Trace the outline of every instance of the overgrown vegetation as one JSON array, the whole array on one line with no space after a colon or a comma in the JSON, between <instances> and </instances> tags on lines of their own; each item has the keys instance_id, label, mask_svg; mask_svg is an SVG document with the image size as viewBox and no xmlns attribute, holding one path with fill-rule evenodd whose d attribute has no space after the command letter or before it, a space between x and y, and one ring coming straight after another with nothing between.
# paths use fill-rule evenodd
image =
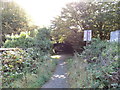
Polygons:
<instances>
[{"instance_id":1,"label":"overgrown vegetation","mask_svg":"<svg viewBox=\"0 0 120 90\"><path fill-rule=\"evenodd\" d=\"M51 44L52 46L50 39L50 30L46 28L40 28L39 30L39 27L33 24L31 19L28 15L23 9L23 8L13 1L8 2L4 1L0 1L0 7L2 8L0 18L1 21L0 26L0 48L1 46L4 48L16 48L16 50L14 51L8 51L0 52L0 59L2 63L2 69L0 70L2 73L3 89L4 87L8 88L19 87L19 88L26 87L26 88L31 87L40 87L47 81L51 74L56 64L56 62L50 58ZM22 82L23 84L20 83ZM1 17L2 15L2 19ZM5 37L6 35L6 39Z\"/></svg>"},{"instance_id":2,"label":"overgrown vegetation","mask_svg":"<svg viewBox=\"0 0 120 90\"><path fill-rule=\"evenodd\" d=\"M112 2L101 2L94 0L92 1L94 2L73 2L69 3L61 10L61 14L55 18L52 22L52 27L51 27L53 31L52 33L52 37L54 41L59 42L70 43L74 49L75 50L79 52L81 52L82 46L84 46L83 37L83 31L86 30L92 30L92 37L94 38L98 38L98 37L102 40L108 40L110 37L110 33L111 31L120 30L120 10L120 2L119 0L115 0Z\"/></svg>"},{"instance_id":3,"label":"overgrown vegetation","mask_svg":"<svg viewBox=\"0 0 120 90\"><path fill-rule=\"evenodd\" d=\"M38 56L40 57L33 59L35 58L31 57L31 53L34 54L33 49L28 49L26 53L25 51L21 49L17 49L14 51L9 51L3 52L2 57L1 55L2 59L2 66L3 64L2 71L2 77L3 75L2 82L3 88L19 88L17 87L21 88L26 87L24 88L33 87L41 87L41 85L43 85L50 77L53 71L56 64L55 61L52 60L49 55L43 56Z\"/></svg>"},{"instance_id":4,"label":"overgrown vegetation","mask_svg":"<svg viewBox=\"0 0 120 90\"><path fill-rule=\"evenodd\" d=\"M9 36L4 44L4 47L15 48L17 49L13 51L4 51L1 55L2 62L2 66L3 66L1 71L3 76L2 81L3 88L24 88L22 87L27 88L31 87L35 88L38 87L38 88L42 86L50 77L56 65L56 61L54 61L51 57L50 59L50 54L49 54L51 46L51 42L49 38L50 33L48 28L42 28L40 29L39 29L37 34L36 34L34 38L29 36L31 35L28 33L22 33L19 35L15 35Z\"/></svg>"},{"instance_id":5,"label":"overgrown vegetation","mask_svg":"<svg viewBox=\"0 0 120 90\"><path fill-rule=\"evenodd\" d=\"M39 30L32 32L34 31L30 32L21 32L20 35L16 34L17 35L13 35L9 36L11 35L6 35L6 40L3 47L8 48L12 48L10 47L15 48L16 48L16 47L25 49L27 48L31 48L35 47L33 48L38 50L36 51L47 52L51 49L51 44L52 46L50 39L50 30L46 28L40 28L42 29L37 29ZM33 33L35 32L36 34L31 37L30 35Z\"/></svg>"},{"instance_id":6,"label":"overgrown vegetation","mask_svg":"<svg viewBox=\"0 0 120 90\"><path fill-rule=\"evenodd\" d=\"M115 2L75 2L67 4L65 8L62 9L61 14L55 18L52 22L51 31L51 34L49 29L45 28L38 29L38 26L31 24L31 20L21 7L13 1L7 2L3 0L0 0L0 7L2 8L0 11L0 47L9 48L16 48L16 51L5 51L0 54L0 58L2 62L2 70L1 68L2 75L3 87L7 88L11 88L15 87L18 88L39 87L43 85L47 81L51 74L56 64L57 63L50 58L50 53L52 50L51 38L53 42L62 43L70 44L73 49L81 54L76 53L73 59L68 60L69 76L69 80L71 87L78 88L103 88L107 89L112 88L120 88L120 65L119 61L120 57L119 57L118 53L120 53L120 49L118 47L118 43L111 43L104 41L109 39L111 31L120 30L120 0L115 0ZM83 40L83 30L92 30L92 37L96 38L98 37L101 39L93 39L91 44L85 47L83 53L82 51L85 44ZM5 38L6 35L6 40Z\"/></svg>"},{"instance_id":7,"label":"overgrown vegetation","mask_svg":"<svg viewBox=\"0 0 120 90\"><path fill-rule=\"evenodd\" d=\"M69 68L68 72L69 74L69 80L71 87L76 88L103 88L107 89L114 88L120 88L120 64L119 60L120 58L118 54L120 51L118 49L118 43L112 43L104 41L102 41L99 39L93 39L92 43L90 45L86 46L84 52L81 54L75 54L75 56L74 58L69 60L68 62Z\"/></svg>"},{"instance_id":8,"label":"overgrown vegetation","mask_svg":"<svg viewBox=\"0 0 120 90\"><path fill-rule=\"evenodd\" d=\"M30 37L30 32L26 32L25 34L25 32L21 32L20 35L15 34L17 35L10 35L12 36L8 35L6 36L6 40L7 39L4 44L4 47L7 48L12 48L10 47L14 48L18 47L21 48L30 48L36 45L34 45L35 43L34 42L34 38L32 37Z\"/></svg>"}]
</instances>

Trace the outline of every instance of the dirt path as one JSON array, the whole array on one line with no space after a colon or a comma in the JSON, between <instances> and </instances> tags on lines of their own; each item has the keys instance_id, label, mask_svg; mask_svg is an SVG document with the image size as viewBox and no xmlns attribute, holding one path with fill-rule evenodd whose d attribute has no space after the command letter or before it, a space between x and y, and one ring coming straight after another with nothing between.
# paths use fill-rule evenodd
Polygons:
<instances>
[{"instance_id":1,"label":"dirt path","mask_svg":"<svg viewBox=\"0 0 120 90\"><path fill-rule=\"evenodd\" d=\"M44 85L43 86L42 88L68 88L69 86L67 80L67 73L65 72L67 72L65 59L70 56L68 55L59 55L61 56L59 60L58 58L58 64L54 73L50 80Z\"/></svg>"}]
</instances>

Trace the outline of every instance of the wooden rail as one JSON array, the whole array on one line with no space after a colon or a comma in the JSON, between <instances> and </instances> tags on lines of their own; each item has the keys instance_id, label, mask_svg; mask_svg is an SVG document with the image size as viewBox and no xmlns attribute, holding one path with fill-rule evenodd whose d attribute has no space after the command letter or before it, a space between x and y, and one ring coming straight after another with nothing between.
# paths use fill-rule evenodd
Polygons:
<instances>
[{"instance_id":1,"label":"wooden rail","mask_svg":"<svg viewBox=\"0 0 120 90\"><path fill-rule=\"evenodd\" d=\"M0 48L0 52L7 51L13 50L12 51L19 49L20 48Z\"/></svg>"}]
</instances>

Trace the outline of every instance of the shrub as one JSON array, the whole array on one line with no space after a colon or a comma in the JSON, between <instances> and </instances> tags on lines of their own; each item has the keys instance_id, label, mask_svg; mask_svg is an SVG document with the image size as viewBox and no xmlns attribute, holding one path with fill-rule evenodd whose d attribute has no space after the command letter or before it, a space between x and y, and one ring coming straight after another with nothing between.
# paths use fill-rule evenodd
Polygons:
<instances>
[{"instance_id":1,"label":"shrub","mask_svg":"<svg viewBox=\"0 0 120 90\"><path fill-rule=\"evenodd\" d=\"M34 38L30 37L28 32L24 33L26 32L21 32L20 35L10 35L12 36L7 35L6 38L7 39L4 44L4 47L7 48L17 48L15 47L24 48L29 48L34 46Z\"/></svg>"},{"instance_id":2,"label":"shrub","mask_svg":"<svg viewBox=\"0 0 120 90\"><path fill-rule=\"evenodd\" d=\"M111 43L104 41L99 40L101 39L94 39L90 45L86 46L84 52L81 54L76 54L76 59L75 57L73 62L73 60L69 60L69 64L71 62L70 67L69 65L70 75L69 74L70 81L71 87L80 88L103 88L107 89L114 88L120 88L120 84L119 80L120 76L120 70L119 57L118 53L120 53L120 51L118 49L118 43ZM76 70L73 72L71 71Z\"/></svg>"},{"instance_id":3,"label":"shrub","mask_svg":"<svg viewBox=\"0 0 120 90\"><path fill-rule=\"evenodd\" d=\"M89 60L91 62L96 60L96 58L100 56L102 51L106 49L106 47L108 47L110 43L109 43L105 41L101 41L100 39L94 39L96 38L92 39L91 44L89 44L89 45L84 47L84 50L82 54L84 57L85 59L86 57L88 61Z\"/></svg>"},{"instance_id":4,"label":"shrub","mask_svg":"<svg viewBox=\"0 0 120 90\"><path fill-rule=\"evenodd\" d=\"M1 55L2 59L2 63L3 67L1 71L2 71L2 73L3 79L2 77L3 83L3 87L9 88L14 87L33 87L40 86L46 82L50 76L55 66L56 65L54 61L52 61L49 54L51 47L50 34L50 30L45 28L42 28L38 30L36 35L33 35L36 37L30 37L30 35L28 32L24 33L23 32L19 35L15 35L7 36L7 40L4 44L4 47L7 48L14 48L18 47L19 48L14 51L6 51ZM22 82L22 80L24 84L18 85L15 84L15 82L18 83ZM31 78L33 78L31 82L37 82L33 84L31 83L30 83ZM27 76L31 76L30 81L29 78ZM20 48L22 49L19 49ZM33 80L34 79L36 80Z\"/></svg>"},{"instance_id":5,"label":"shrub","mask_svg":"<svg viewBox=\"0 0 120 90\"><path fill-rule=\"evenodd\" d=\"M2 56L1 54L2 60L2 67L3 65L1 72L2 70L2 76L3 76L2 80L3 86L5 86L12 87L10 86L9 86L11 82L17 79L18 78L22 77L26 72L25 68L26 70L26 64L29 68L30 62L28 62L32 59L31 58L27 59L27 53L24 53L26 52L20 49L16 49L15 51L7 51L3 52Z\"/></svg>"},{"instance_id":6,"label":"shrub","mask_svg":"<svg viewBox=\"0 0 120 90\"><path fill-rule=\"evenodd\" d=\"M39 29L37 34L35 38L35 48L37 48L37 50L47 53L49 53L49 52L51 49L51 44L52 46L50 39L50 30L46 28L43 28Z\"/></svg>"},{"instance_id":7,"label":"shrub","mask_svg":"<svg viewBox=\"0 0 120 90\"><path fill-rule=\"evenodd\" d=\"M14 51L5 51L1 54L0 58L1 56L2 62L2 69L0 70L2 73L2 84L3 88L12 88L17 87L21 88L26 87L24 88L29 87L31 87L32 83L30 83L30 79L31 80L29 77L26 76L31 75L32 80L32 82L36 82L38 81L40 82L35 84L35 85L39 86L43 85L46 81L47 80L48 80L51 75L52 72L56 64L50 57L49 55L45 55L40 57L40 54L38 58L32 59L34 58L30 55L35 52L34 49L30 48L27 50L26 51L18 48ZM14 83L16 82L19 83L21 82L25 83L20 85L22 86L20 86ZM37 80L39 79L44 79L41 81ZM24 86L24 84L26 85L28 86ZM34 85L32 86L35 87Z\"/></svg>"}]
</instances>

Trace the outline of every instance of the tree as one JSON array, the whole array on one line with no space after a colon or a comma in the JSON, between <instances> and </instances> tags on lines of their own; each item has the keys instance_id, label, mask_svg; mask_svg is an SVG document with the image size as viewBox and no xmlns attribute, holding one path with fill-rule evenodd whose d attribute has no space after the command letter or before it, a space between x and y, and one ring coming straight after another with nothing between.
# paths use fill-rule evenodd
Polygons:
<instances>
[{"instance_id":1,"label":"tree","mask_svg":"<svg viewBox=\"0 0 120 90\"><path fill-rule=\"evenodd\" d=\"M58 41L62 40L63 42L67 36L68 37L70 34L71 33L76 32L76 33L81 31L81 32L87 29L89 29L93 30L93 37L98 37L102 39L102 40L109 39L109 35L111 31L113 31L117 29L119 29L119 22L120 22L118 18L120 17L119 10L119 2L77 2L75 3L70 3L66 5L66 7L62 9L61 15L60 15L53 20L52 24L53 34L52 32L53 38L54 40Z\"/></svg>"},{"instance_id":2,"label":"tree","mask_svg":"<svg viewBox=\"0 0 120 90\"><path fill-rule=\"evenodd\" d=\"M116 7L117 9L116 4L116 2L101 2L103 3L99 2L95 2L97 3L92 3L94 4L96 8L95 8L93 13L90 14L91 19L85 19L87 24L89 25L89 28L87 29L92 29L93 31L93 37L98 37L102 40L109 39L110 35L110 32L116 30L117 26L116 28L116 20L115 22L116 18ZM91 7L92 9L92 4Z\"/></svg>"},{"instance_id":3,"label":"tree","mask_svg":"<svg viewBox=\"0 0 120 90\"><path fill-rule=\"evenodd\" d=\"M83 23L83 19L84 19L86 15L84 14L88 13L86 11L88 8L87 4L83 2L79 3L71 3L66 5L66 8L63 8L63 9L60 16L56 17L54 21L51 23L53 24L52 27L53 32L52 30L53 41L54 40L57 42L62 42L71 44L74 50L79 51L81 51L83 46L85 45L85 42L83 40L83 27L84 27Z\"/></svg>"},{"instance_id":4,"label":"tree","mask_svg":"<svg viewBox=\"0 0 120 90\"><path fill-rule=\"evenodd\" d=\"M2 10L2 33L4 37L6 33L7 34L13 34L11 33L16 34L18 34L22 31L28 31L29 29L29 24L30 20L27 15L23 9L24 8L22 8L16 3L12 1L10 2L2 2L4 6Z\"/></svg>"},{"instance_id":5,"label":"tree","mask_svg":"<svg viewBox=\"0 0 120 90\"><path fill-rule=\"evenodd\" d=\"M42 52L49 53L51 49L51 44L52 46L50 38L50 29L48 29L45 27L41 28L40 29L39 27L38 32L35 38L35 48L38 52Z\"/></svg>"}]
</instances>

